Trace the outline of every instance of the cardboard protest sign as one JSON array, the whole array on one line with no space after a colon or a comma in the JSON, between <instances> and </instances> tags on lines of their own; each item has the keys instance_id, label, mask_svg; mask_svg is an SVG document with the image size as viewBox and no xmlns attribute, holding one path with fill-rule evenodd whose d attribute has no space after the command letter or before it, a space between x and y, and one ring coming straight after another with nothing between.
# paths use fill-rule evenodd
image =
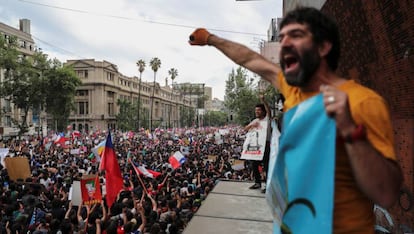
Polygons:
<instances>
[{"instance_id":1,"label":"cardboard protest sign","mask_svg":"<svg viewBox=\"0 0 414 234\"><path fill-rule=\"evenodd\" d=\"M216 155L208 155L208 161L212 161L210 162L216 161L218 156Z\"/></svg>"},{"instance_id":2,"label":"cardboard protest sign","mask_svg":"<svg viewBox=\"0 0 414 234\"><path fill-rule=\"evenodd\" d=\"M17 179L21 179L25 180L27 178L31 177L31 172L29 164L28 158L24 157L7 157L4 159L6 167L10 180L16 181Z\"/></svg>"},{"instance_id":3,"label":"cardboard protest sign","mask_svg":"<svg viewBox=\"0 0 414 234\"><path fill-rule=\"evenodd\" d=\"M75 206L79 206L82 205L81 185L80 181L73 181L73 183L69 193L69 197L68 200L71 200L73 205Z\"/></svg>"},{"instance_id":4,"label":"cardboard protest sign","mask_svg":"<svg viewBox=\"0 0 414 234\"><path fill-rule=\"evenodd\" d=\"M239 160L235 159L233 162L231 167L233 168L231 169L238 171L236 170L241 170L245 169L244 160Z\"/></svg>"}]
</instances>

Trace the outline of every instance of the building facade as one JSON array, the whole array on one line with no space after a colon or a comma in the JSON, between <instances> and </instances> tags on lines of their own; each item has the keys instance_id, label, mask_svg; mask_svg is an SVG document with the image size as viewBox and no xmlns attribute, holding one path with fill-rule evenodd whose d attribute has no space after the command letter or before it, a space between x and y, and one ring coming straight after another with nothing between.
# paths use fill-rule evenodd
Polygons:
<instances>
[{"instance_id":1,"label":"building facade","mask_svg":"<svg viewBox=\"0 0 414 234\"><path fill-rule=\"evenodd\" d=\"M11 37L16 37L18 45L17 50L24 56L30 56L34 54L37 49L34 41L31 34L30 20L26 19L20 19L19 24L19 28L15 28L0 22L0 36L4 38L7 43ZM5 138L18 136L19 130L13 122L16 120L21 120L23 116L21 111L7 98L2 98L0 101L0 106L1 110L0 115L0 135ZM45 117L44 113L34 113L30 110L27 119L27 123L29 127L29 131L28 134L37 134L39 127L46 129L46 121L42 122L41 119ZM4 70L0 68L0 80L3 81L4 79Z\"/></svg>"},{"instance_id":2,"label":"building facade","mask_svg":"<svg viewBox=\"0 0 414 234\"><path fill-rule=\"evenodd\" d=\"M141 101L141 109L146 109L147 111L144 116L140 116L140 119L151 123L141 125L140 127L148 126L165 128L180 127L184 127L190 125L181 121L185 113L191 113L186 110L192 109L194 114L199 105L199 98L203 91L204 84L174 84L171 88L166 81L165 86L161 86L156 82L139 81L138 77L129 77L125 76L119 72L117 66L107 61L96 61L93 59L84 59L80 60L69 60L64 64L72 67L77 75L82 80L82 85L77 88L77 92L75 98L75 111L70 115L69 120L74 130L87 131L103 130L109 128L117 128L116 117L121 108L117 105L117 100L126 100L132 103L137 103L139 98ZM190 118L196 120L197 116L195 114ZM152 120L149 116L152 108ZM193 89L188 89L183 87L190 87Z\"/></svg>"}]
</instances>

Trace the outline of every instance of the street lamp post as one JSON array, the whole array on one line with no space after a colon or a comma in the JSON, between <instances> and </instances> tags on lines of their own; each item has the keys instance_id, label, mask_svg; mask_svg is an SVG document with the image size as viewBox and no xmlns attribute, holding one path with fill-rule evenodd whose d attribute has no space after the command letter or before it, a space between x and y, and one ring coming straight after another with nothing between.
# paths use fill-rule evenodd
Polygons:
<instances>
[{"instance_id":1,"label":"street lamp post","mask_svg":"<svg viewBox=\"0 0 414 234\"><path fill-rule=\"evenodd\" d=\"M139 85L138 89L139 87L138 98L138 106L137 121L138 119L137 127L138 129L136 130L140 131L140 114L141 98L141 75L140 73L139 81Z\"/></svg>"},{"instance_id":2,"label":"street lamp post","mask_svg":"<svg viewBox=\"0 0 414 234\"><path fill-rule=\"evenodd\" d=\"M154 72L154 77L153 88L151 98L150 118L149 123L149 127L150 131L152 131L152 127L153 115L153 107L154 99L155 91L155 87L156 77Z\"/></svg>"}]
</instances>

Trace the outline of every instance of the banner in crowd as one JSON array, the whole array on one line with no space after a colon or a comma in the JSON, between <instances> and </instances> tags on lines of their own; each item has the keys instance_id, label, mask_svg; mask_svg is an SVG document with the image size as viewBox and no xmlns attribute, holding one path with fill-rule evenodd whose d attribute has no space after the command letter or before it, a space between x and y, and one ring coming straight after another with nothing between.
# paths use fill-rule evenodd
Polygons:
<instances>
[{"instance_id":1,"label":"banner in crowd","mask_svg":"<svg viewBox=\"0 0 414 234\"><path fill-rule=\"evenodd\" d=\"M250 160L262 160L263 158L266 142L268 123L269 125L268 121L260 121L261 123L260 127L254 128L252 128L247 132L245 141L243 145L243 151L242 149L241 159Z\"/></svg>"},{"instance_id":2,"label":"banner in crowd","mask_svg":"<svg viewBox=\"0 0 414 234\"><path fill-rule=\"evenodd\" d=\"M82 199L81 186L80 181L73 181L73 183L70 189L68 199L69 200L71 201L73 206L78 206L82 205Z\"/></svg>"},{"instance_id":3,"label":"banner in crowd","mask_svg":"<svg viewBox=\"0 0 414 234\"><path fill-rule=\"evenodd\" d=\"M3 167L5 167L6 166L4 160L8 154L9 152L9 148L0 148L0 162Z\"/></svg>"},{"instance_id":4,"label":"banner in crowd","mask_svg":"<svg viewBox=\"0 0 414 234\"><path fill-rule=\"evenodd\" d=\"M336 130L335 121L326 115L322 94L305 101L284 114L282 133L279 143L279 152L276 159L276 165L272 172L266 193L274 219L274 233L293 233L297 234L308 233L332 233L334 193L335 150Z\"/></svg>"},{"instance_id":5,"label":"banner in crowd","mask_svg":"<svg viewBox=\"0 0 414 234\"><path fill-rule=\"evenodd\" d=\"M29 161L27 157L6 157L5 160L5 164L10 180L16 181L18 179L22 179L24 180L31 177L31 172L29 164Z\"/></svg>"},{"instance_id":6,"label":"banner in crowd","mask_svg":"<svg viewBox=\"0 0 414 234\"><path fill-rule=\"evenodd\" d=\"M237 171L245 169L245 160L236 160L238 159L234 160L231 167L232 167L232 169Z\"/></svg>"},{"instance_id":7,"label":"banner in crowd","mask_svg":"<svg viewBox=\"0 0 414 234\"><path fill-rule=\"evenodd\" d=\"M96 175L88 175L83 177L82 177L80 185L81 187L82 201L84 205L91 205L102 202L102 197L99 179L100 178Z\"/></svg>"}]
</instances>

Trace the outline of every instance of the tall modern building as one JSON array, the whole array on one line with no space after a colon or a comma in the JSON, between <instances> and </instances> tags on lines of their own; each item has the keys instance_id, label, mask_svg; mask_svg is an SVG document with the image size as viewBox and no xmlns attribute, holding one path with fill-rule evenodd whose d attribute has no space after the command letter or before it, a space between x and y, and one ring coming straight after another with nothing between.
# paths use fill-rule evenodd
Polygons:
<instances>
[{"instance_id":1,"label":"tall modern building","mask_svg":"<svg viewBox=\"0 0 414 234\"><path fill-rule=\"evenodd\" d=\"M30 29L30 20L26 19L20 19L18 28L15 28L0 22L0 36L4 38L7 44L11 37L16 37L18 45L17 50L21 52L22 56L29 56L34 54L37 49L34 41L31 34ZM1 110L0 115L0 135L5 138L10 137L17 136L19 131L17 127L13 122L13 120L18 120L22 118L22 112L7 98L2 98L0 101L0 106ZM46 123L41 123L42 113L34 114L30 111L27 117L27 121L29 128L29 133L38 132L33 129L42 125L46 126ZM4 71L0 67L0 80L3 81L4 79Z\"/></svg>"}]
</instances>

